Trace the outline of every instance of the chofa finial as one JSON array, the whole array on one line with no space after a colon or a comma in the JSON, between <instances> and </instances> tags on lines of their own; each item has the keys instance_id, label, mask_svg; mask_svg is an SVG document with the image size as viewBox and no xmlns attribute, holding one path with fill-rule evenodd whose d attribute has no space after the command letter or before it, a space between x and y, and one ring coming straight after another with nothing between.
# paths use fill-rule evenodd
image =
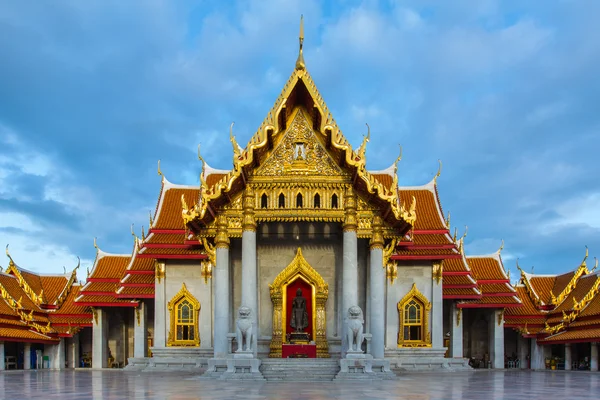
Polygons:
<instances>
[{"instance_id":1,"label":"chofa finial","mask_svg":"<svg viewBox=\"0 0 600 400\"><path fill-rule=\"evenodd\" d=\"M439 165L438 170L435 176L434 177L434 182L437 182L437 178L439 178L441 174L442 167L442 163L441 160L438 159L438 161Z\"/></svg>"},{"instance_id":2,"label":"chofa finial","mask_svg":"<svg viewBox=\"0 0 600 400\"><path fill-rule=\"evenodd\" d=\"M303 19L303 15L301 15L300 25L299 44L299 54L297 59L295 68L298 70L304 70L305 68L305 64L303 56L303 48L304 34Z\"/></svg>"},{"instance_id":3,"label":"chofa finial","mask_svg":"<svg viewBox=\"0 0 600 400\"><path fill-rule=\"evenodd\" d=\"M499 249L498 248L498 253L502 253L500 252L503 250L504 246L504 241L502 238L501 243L501 245Z\"/></svg>"},{"instance_id":4,"label":"chofa finial","mask_svg":"<svg viewBox=\"0 0 600 400\"><path fill-rule=\"evenodd\" d=\"M161 170L160 165L160 159L158 160L157 171L158 175L162 177L164 180L164 175Z\"/></svg>"}]
</instances>

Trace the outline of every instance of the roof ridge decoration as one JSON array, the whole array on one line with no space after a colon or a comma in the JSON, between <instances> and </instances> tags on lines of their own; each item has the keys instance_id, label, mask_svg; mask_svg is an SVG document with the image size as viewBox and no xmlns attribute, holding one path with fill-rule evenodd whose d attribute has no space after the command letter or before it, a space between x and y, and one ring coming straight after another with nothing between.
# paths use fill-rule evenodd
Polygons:
<instances>
[{"instance_id":1,"label":"roof ridge decoration","mask_svg":"<svg viewBox=\"0 0 600 400\"><path fill-rule=\"evenodd\" d=\"M22 275L20 270L14 262L9 252L9 246L7 243L5 250L6 254L9 259L9 265L6 271L7 273L12 272L17 280L19 285L22 289L27 295L38 307L42 304L45 304L44 292L42 287L40 294L36 294L33 290L29 285Z\"/></svg>"},{"instance_id":2,"label":"roof ridge decoration","mask_svg":"<svg viewBox=\"0 0 600 400\"><path fill-rule=\"evenodd\" d=\"M385 169L381 170L377 170L369 171L372 175L377 175L381 174L382 175L384 174L389 176L393 178L396 174L398 169L398 164L400 160L401 162L402 156L402 147L399 143L400 152L399 155L396 159L390 166Z\"/></svg>"},{"instance_id":3,"label":"roof ridge decoration","mask_svg":"<svg viewBox=\"0 0 600 400\"><path fill-rule=\"evenodd\" d=\"M369 137L365 137L358 151L354 151L338 126L305 66L302 55L303 37L303 19L301 20L300 51L296 67L277 98L272 108L244 149L240 150L236 147L237 142L230 131L230 136L234 149L233 169L209 188L205 179L201 179L200 188L200 197L198 203L190 207L182 202L182 217L186 225L196 219L203 219L210 207L210 201L218 198L224 193L230 191L235 181L244 174L243 168L250 165L254 162L254 151L263 147L268 143L269 131L278 132L279 124L276 117L286 103L289 96L299 81L303 83L314 102L314 106L323 116L316 130L323 132L330 131L329 144L336 149L345 154L344 161L348 166L356 168L357 177L364 181L367 191L371 194L375 194L381 199L389 203L396 219L401 219L414 226L417 217L416 212L416 200L413 196L412 204L408 207L401 203L397 189L398 185L397 173L394 174L392 187L390 191L370 173L365 169L366 161L363 153Z\"/></svg>"},{"instance_id":4,"label":"roof ridge decoration","mask_svg":"<svg viewBox=\"0 0 600 400\"><path fill-rule=\"evenodd\" d=\"M516 265L517 269L521 272L521 281L524 285L532 301L537 308L539 308L543 305L545 305L543 301L541 301L538 295L532 286L529 281L529 274L525 273L525 271L520 267L518 261L518 257L516 260Z\"/></svg>"},{"instance_id":5,"label":"roof ridge decoration","mask_svg":"<svg viewBox=\"0 0 600 400\"><path fill-rule=\"evenodd\" d=\"M562 303L565 299L576 287L577 283L581 276L589 274L590 272L587 267L586 261L589 255L589 251L587 246L585 246L586 249L584 258L580 265L574 274L570 281L560 294L556 298L551 292L551 301L554 306L558 305Z\"/></svg>"}]
</instances>

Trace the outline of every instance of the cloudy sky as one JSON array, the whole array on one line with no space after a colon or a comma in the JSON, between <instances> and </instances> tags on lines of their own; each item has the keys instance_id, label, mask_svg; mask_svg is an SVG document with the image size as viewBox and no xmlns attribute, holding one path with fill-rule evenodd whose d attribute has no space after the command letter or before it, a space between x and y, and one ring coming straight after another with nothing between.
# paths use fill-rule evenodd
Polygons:
<instances>
[{"instance_id":1,"label":"cloudy sky","mask_svg":"<svg viewBox=\"0 0 600 400\"><path fill-rule=\"evenodd\" d=\"M452 213L452 226L469 226L466 249L469 254L493 253L505 239L504 261L514 274L516 257L524 269L542 273L558 273L577 267L588 244L591 256L600 255L600 189L598 152L600 121L600 39L600 2L551 1L545 2L499 1L284 1L250 0L226 3L221 1L13 1L0 4L0 245L10 244L12 256L22 267L41 272L57 272L75 267L77 255L89 266L94 256L93 237L104 251L127 254L132 250L131 223L137 231L148 224L148 210L154 209L161 184L155 165L159 158L164 174L174 183L197 184L200 167L195 147L202 142L204 156L213 168L231 168L228 128L233 120L238 141L245 144L268 112L295 64L300 13L305 17L305 58L307 67L347 138L356 146L370 123L372 135L367 151L368 169L385 169L397 156L397 143L403 144L404 156L399 168L400 185L426 184L436 172L438 158L444 163L439 185L443 208ZM0 266L9 264L2 255Z\"/></svg>"}]
</instances>

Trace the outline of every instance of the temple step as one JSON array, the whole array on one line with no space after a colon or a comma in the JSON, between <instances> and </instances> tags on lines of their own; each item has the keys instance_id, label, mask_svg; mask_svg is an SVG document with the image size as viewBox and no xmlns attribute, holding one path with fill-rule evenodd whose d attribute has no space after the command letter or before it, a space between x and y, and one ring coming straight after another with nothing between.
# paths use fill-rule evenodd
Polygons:
<instances>
[{"instance_id":1,"label":"temple step","mask_svg":"<svg viewBox=\"0 0 600 400\"><path fill-rule=\"evenodd\" d=\"M263 359L260 370L264 377L268 381L332 381L340 370L339 365L339 360L335 359Z\"/></svg>"}]
</instances>

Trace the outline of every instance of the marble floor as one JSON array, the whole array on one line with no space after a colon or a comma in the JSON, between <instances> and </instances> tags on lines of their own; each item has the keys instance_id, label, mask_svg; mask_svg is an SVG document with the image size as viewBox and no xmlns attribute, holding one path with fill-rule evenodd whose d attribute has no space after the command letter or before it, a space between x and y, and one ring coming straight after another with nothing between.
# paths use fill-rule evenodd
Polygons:
<instances>
[{"instance_id":1,"label":"marble floor","mask_svg":"<svg viewBox=\"0 0 600 400\"><path fill-rule=\"evenodd\" d=\"M0 372L0 399L65 399L159 399L180 400L203 399L294 399L302 400L323 399L384 399L395 398L420 400L431 399L566 399L596 399L600 397L600 373L554 371L486 371L447 373L411 373L400 376L394 381L303 383L269 383L209 381L199 380L195 375L171 373L164 374L154 373L126 372L121 370L68 370L64 371L16 371Z\"/></svg>"}]
</instances>

